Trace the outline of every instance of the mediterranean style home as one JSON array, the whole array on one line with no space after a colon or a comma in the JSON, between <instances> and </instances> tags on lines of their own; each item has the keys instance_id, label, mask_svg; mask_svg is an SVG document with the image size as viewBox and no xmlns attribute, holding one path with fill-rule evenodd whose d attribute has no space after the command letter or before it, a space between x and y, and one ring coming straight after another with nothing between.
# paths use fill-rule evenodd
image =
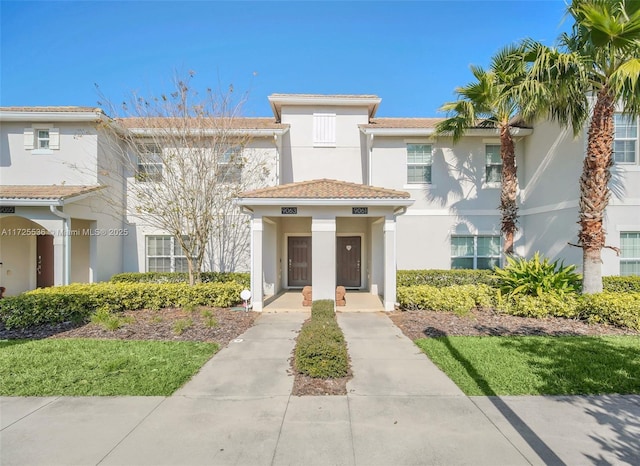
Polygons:
<instances>
[{"instance_id":1,"label":"mediterranean style home","mask_svg":"<svg viewBox=\"0 0 640 466\"><path fill-rule=\"evenodd\" d=\"M266 299L284 290L313 285L313 299L334 299L336 285L381 295L385 310L394 309L397 269L489 268L502 263L499 204L501 166L498 134L493 129L473 128L455 146L450 138L433 135L438 118L376 118L381 99L374 95L326 95L274 94L268 97L274 116L267 118L246 118L238 122L238 131L251 135L251 142L242 148L247 158L259 153L271 168L262 186L241 193L234 202L246 225L246 247L233 268L251 272L254 310L261 310ZM0 282L8 296L41 286L108 280L114 273L130 271L184 271L185 257L172 236L144 224L144 220L127 211L126 183L137 183L134 173L119 186L106 175L116 168L108 144L101 144L101 124L110 118L99 109L83 107L0 107ZM540 251L544 256L579 265L582 251L569 243L577 241L578 187L586 139L547 121L529 127L514 128L518 169L520 217L515 252L524 257ZM615 162L611 187L613 194L606 212L607 245L622 249L619 257L612 249L603 249L603 275L640 274L640 168L638 137L639 121L616 113ZM130 121L125 130L136 132L135 123ZM163 167L138 167L148 173ZM208 268L217 268L214 259Z\"/></svg>"}]
</instances>

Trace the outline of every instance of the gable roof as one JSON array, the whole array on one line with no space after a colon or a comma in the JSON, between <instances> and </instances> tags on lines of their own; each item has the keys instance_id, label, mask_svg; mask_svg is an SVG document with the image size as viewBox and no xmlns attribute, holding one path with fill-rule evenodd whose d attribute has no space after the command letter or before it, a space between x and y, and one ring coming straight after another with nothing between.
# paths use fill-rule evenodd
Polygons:
<instances>
[{"instance_id":1,"label":"gable roof","mask_svg":"<svg viewBox=\"0 0 640 466\"><path fill-rule=\"evenodd\" d=\"M354 183L342 181L325 179L298 182L265 188L241 193L238 197L246 199L250 198L253 199L409 199L410 195L406 192Z\"/></svg>"}]
</instances>

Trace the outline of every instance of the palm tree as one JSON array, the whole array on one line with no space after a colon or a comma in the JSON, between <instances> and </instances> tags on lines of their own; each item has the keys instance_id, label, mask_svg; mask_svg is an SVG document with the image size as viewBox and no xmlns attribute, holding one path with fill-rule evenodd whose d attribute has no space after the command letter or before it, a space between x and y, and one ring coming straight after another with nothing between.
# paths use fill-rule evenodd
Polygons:
<instances>
[{"instance_id":1,"label":"palm tree","mask_svg":"<svg viewBox=\"0 0 640 466\"><path fill-rule=\"evenodd\" d=\"M640 113L640 0L573 0L568 7L568 13L574 20L571 32L560 37L558 48L550 48L534 43L527 44L531 54L531 80L523 87L531 102L544 105L548 110L551 117L565 126L571 125L575 135L579 134L588 122L587 148L579 183L580 189L578 246L583 249L583 293L594 293L602 291L601 250L606 247L605 240L606 236L603 226L604 213L610 198L609 184L613 162L614 114L617 104L620 110L633 118Z\"/></svg>"},{"instance_id":2,"label":"palm tree","mask_svg":"<svg viewBox=\"0 0 640 466\"><path fill-rule=\"evenodd\" d=\"M484 127L497 129L500 139L500 153L502 164L500 203L499 208L501 212L501 231L504 236L504 253L513 255L514 238L517 227L518 212L517 199L517 173L515 157L515 147L512 135L512 129L516 124L520 107L518 88L526 76L527 68L523 56L525 48L521 46L506 46L493 57L488 70L472 65L471 70L476 80L455 90L459 100L445 104L439 109L448 113L448 117L437 125L436 134L452 136L454 144L458 142L470 128Z\"/></svg>"}]
</instances>

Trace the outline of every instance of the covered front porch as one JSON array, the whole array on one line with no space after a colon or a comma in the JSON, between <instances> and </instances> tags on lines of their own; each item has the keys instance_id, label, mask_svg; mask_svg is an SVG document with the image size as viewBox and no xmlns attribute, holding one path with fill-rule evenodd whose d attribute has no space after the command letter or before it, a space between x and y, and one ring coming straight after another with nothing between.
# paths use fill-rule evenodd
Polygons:
<instances>
[{"instance_id":1,"label":"covered front porch","mask_svg":"<svg viewBox=\"0 0 640 466\"><path fill-rule=\"evenodd\" d=\"M384 307L382 297L371 293L367 291L360 291L348 290L345 298L346 304L335 308L341 312L377 312L384 311ZM310 311L310 307L303 306L302 301L303 297L300 290L286 290L264 300L263 312L301 312Z\"/></svg>"},{"instance_id":2,"label":"covered front porch","mask_svg":"<svg viewBox=\"0 0 640 466\"><path fill-rule=\"evenodd\" d=\"M284 185L245 193L236 201L251 218L251 286L253 310L262 311L266 301L286 290L300 290L305 286L312 286L312 300L328 299L335 300L337 286L344 286L349 293L358 292L368 293L375 297L382 296L382 309L389 311L394 309L396 294L396 216L401 215L412 202L408 193L333 180L315 180Z\"/></svg>"}]
</instances>

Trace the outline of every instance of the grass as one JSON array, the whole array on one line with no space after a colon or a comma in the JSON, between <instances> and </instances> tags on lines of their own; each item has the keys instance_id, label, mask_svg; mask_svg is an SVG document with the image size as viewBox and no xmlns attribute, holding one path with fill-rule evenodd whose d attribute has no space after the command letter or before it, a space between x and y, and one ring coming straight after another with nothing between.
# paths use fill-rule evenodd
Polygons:
<instances>
[{"instance_id":1,"label":"grass","mask_svg":"<svg viewBox=\"0 0 640 466\"><path fill-rule=\"evenodd\" d=\"M420 339L415 342L467 395L491 396L496 395L581 395L612 394L640 394L640 337L631 336L627 337L541 337L532 336L528 337L447 337Z\"/></svg>"},{"instance_id":2,"label":"grass","mask_svg":"<svg viewBox=\"0 0 640 466\"><path fill-rule=\"evenodd\" d=\"M149 341L93 340L89 339L46 339L42 340L18 340L0 341L0 396L110 396L121 395L144 396L168 396L189 380L218 349L218 345L213 343Z\"/></svg>"}]
</instances>

